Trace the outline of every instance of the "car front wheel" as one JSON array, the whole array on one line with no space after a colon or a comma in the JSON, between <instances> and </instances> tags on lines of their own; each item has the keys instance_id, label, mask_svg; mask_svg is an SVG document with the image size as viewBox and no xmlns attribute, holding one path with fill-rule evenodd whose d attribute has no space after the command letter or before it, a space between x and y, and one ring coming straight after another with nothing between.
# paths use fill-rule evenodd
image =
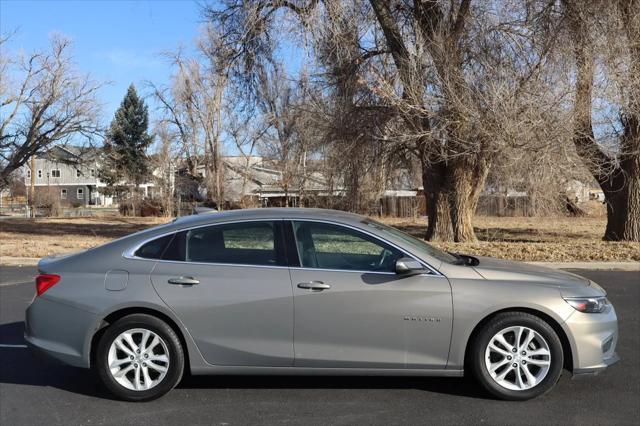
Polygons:
<instances>
[{"instance_id":1,"label":"car front wheel","mask_svg":"<svg viewBox=\"0 0 640 426\"><path fill-rule=\"evenodd\" d=\"M471 364L473 372L481 385L495 397L508 400L527 400L541 395L552 389L561 375L563 364L563 351L561 342L557 334L549 324L540 318L530 314L521 312L508 312L497 315L489 320L477 336L473 344Z\"/></svg>"},{"instance_id":2,"label":"car front wheel","mask_svg":"<svg viewBox=\"0 0 640 426\"><path fill-rule=\"evenodd\" d=\"M184 366L184 357L179 338L170 326L156 317L144 314L134 314L122 318L109 327L99 341L96 356L96 367L99 377L107 388L119 398L129 401L147 401L160 397L177 385L181 378Z\"/></svg>"}]
</instances>

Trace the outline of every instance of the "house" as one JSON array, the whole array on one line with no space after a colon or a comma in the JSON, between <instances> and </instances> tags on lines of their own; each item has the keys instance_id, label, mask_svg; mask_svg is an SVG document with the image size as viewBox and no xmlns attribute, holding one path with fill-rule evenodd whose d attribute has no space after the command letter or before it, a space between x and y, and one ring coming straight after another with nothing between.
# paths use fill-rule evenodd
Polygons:
<instances>
[{"instance_id":1,"label":"house","mask_svg":"<svg viewBox=\"0 0 640 426\"><path fill-rule=\"evenodd\" d=\"M249 199L256 205L264 207L285 206L299 206L301 198L310 197L318 198L330 196L341 196L345 193L341 187L331 188L326 179L319 171L309 171L304 179L297 177L292 179L286 189L283 183L283 172L275 167L271 161L259 156L226 156L221 159L224 166L224 198L231 202L236 203ZM206 179L206 167L200 164L197 168L197 175ZM206 189L200 190L206 197Z\"/></svg>"},{"instance_id":2,"label":"house","mask_svg":"<svg viewBox=\"0 0 640 426\"><path fill-rule=\"evenodd\" d=\"M27 193L31 189L32 173L35 179L33 196L37 203L50 203L57 202L62 206L108 206L113 204L113 199L101 192L106 186L98 177L100 160L98 150L94 148L87 148L55 146L47 152L35 158L33 170L31 170L31 162L27 163L23 168Z\"/></svg>"},{"instance_id":3,"label":"house","mask_svg":"<svg viewBox=\"0 0 640 426\"><path fill-rule=\"evenodd\" d=\"M117 199L106 191L107 185L99 179L99 171L102 165L101 150L97 148L85 148L73 146L56 146L36 158L34 170L31 170L31 161L22 167L27 193L30 189L32 172L35 176L34 186L36 203L45 204L59 203L62 207L75 206L100 206L104 207L117 205ZM147 182L139 186L145 197L157 195L154 182ZM155 179L160 176L161 171L154 169L152 173ZM170 168L170 181L173 185L173 169Z\"/></svg>"}]
</instances>

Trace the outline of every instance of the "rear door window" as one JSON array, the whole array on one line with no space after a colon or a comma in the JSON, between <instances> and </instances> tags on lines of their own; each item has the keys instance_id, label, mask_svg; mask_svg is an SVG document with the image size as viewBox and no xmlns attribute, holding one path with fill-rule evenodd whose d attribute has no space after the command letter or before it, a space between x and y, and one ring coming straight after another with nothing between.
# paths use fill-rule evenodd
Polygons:
<instances>
[{"instance_id":1,"label":"rear door window","mask_svg":"<svg viewBox=\"0 0 640 426\"><path fill-rule=\"evenodd\" d=\"M148 242L143 245L135 252L135 256L147 259L161 259L164 252L166 248L173 238L174 234L170 234L153 240Z\"/></svg>"},{"instance_id":2,"label":"rear door window","mask_svg":"<svg viewBox=\"0 0 640 426\"><path fill-rule=\"evenodd\" d=\"M185 261L190 262L270 266L286 266L285 255L282 245L282 229L281 221L261 221L224 224L198 228L185 232Z\"/></svg>"}]
</instances>

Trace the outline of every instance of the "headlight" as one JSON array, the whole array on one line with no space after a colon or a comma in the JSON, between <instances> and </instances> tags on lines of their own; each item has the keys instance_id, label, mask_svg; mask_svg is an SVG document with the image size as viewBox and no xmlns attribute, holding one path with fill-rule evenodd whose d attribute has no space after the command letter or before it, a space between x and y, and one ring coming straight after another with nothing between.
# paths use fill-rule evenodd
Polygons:
<instances>
[{"instance_id":1,"label":"headlight","mask_svg":"<svg viewBox=\"0 0 640 426\"><path fill-rule=\"evenodd\" d=\"M569 298L563 298L568 303L575 309L581 312L586 313L599 313L603 312L608 304L608 301L606 297L573 297Z\"/></svg>"}]
</instances>

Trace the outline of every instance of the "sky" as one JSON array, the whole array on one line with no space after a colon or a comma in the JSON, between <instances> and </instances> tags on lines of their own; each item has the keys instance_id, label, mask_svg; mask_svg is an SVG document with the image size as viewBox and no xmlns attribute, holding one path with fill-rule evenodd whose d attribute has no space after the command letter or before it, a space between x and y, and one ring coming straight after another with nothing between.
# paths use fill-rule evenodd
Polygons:
<instances>
[{"instance_id":1,"label":"sky","mask_svg":"<svg viewBox=\"0 0 640 426\"><path fill-rule=\"evenodd\" d=\"M135 84L141 94L147 94L143 83L148 80L160 85L167 83L171 72L169 64L160 55L162 51L175 49L181 45L188 48L192 46L201 25L199 13L199 3L188 0L82 0L70 1L38 0L0 0L0 33L5 34L15 32L3 54L20 51L29 52L46 48L51 34L59 33L71 38L74 43L73 55L80 72L89 73L96 81L111 81L98 95L103 105L104 121L108 124L131 83ZM153 103L150 101L150 109L153 114Z\"/></svg>"}]
</instances>

